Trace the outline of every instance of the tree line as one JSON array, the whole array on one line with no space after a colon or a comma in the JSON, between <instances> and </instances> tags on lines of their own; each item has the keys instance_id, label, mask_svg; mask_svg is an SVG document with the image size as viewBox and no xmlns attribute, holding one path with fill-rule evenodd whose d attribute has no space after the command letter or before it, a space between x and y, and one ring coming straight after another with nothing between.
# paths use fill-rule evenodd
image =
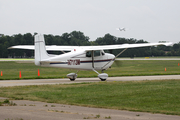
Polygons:
<instances>
[{"instance_id":1,"label":"tree line","mask_svg":"<svg viewBox=\"0 0 180 120\"><path fill-rule=\"evenodd\" d=\"M79 31L74 31L70 33L64 33L60 36L61 35L55 35L47 34L49 35L44 35L45 39L46 45L66 45L72 46L70 45L77 46L82 46L101 45L106 45L125 44L148 43L146 42L148 41L141 40L137 40L133 38L128 39L126 38L116 37L112 35L108 34L106 34L102 37L97 38L95 41L89 41L89 37L84 35L84 33ZM0 58L26 58L30 58L34 57L34 51L30 50L10 49L7 48L16 45L34 45L34 36L38 33L30 34L32 33L27 33L23 35L21 34L16 34L11 36L0 34ZM128 49L120 56L123 57L140 57L159 56L179 56L180 54L180 42L178 43L177 43L172 46L162 46L152 47L134 48ZM105 51L117 55L123 49L119 49L117 50L113 50ZM49 53L56 54L61 54L61 52L55 52L49 51Z\"/></svg>"}]
</instances>

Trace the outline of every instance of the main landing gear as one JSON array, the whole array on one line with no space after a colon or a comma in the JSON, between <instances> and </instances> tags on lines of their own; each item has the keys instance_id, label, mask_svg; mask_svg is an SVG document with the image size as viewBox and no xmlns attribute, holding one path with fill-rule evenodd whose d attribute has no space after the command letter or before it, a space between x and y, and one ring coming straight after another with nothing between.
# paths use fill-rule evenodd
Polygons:
<instances>
[{"instance_id":1,"label":"main landing gear","mask_svg":"<svg viewBox=\"0 0 180 120\"><path fill-rule=\"evenodd\" d=\"M108 79L108 74L104 73L99 74L94 68L93 71L97 73L100 80L102 81L106 81L107 77ZM75 73L71 73L67 74L67 77L72 81L73 81L77 78L77 74L79 71Z\"/></svg>"},{"instance_id":2,"label":"main landing gear","mask_svg":"<svg viewBox=\"0 0 180 120\"><path fill-rule=\"evenodd\" d=\"M77 78L77 74L75 73L71 73L67 74L67 77L72 81L73 81Z\"/></svg>"}]
</instances>

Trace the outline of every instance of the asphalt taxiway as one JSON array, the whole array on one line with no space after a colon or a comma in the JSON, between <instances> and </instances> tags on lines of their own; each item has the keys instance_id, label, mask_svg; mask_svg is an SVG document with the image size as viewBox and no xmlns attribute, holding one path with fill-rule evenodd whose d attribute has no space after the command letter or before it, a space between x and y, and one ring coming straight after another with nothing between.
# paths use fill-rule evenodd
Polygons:
<instances>
[{"instance_id":1,"label":"asphalt taxiway","mask_svg":"<svg viewBox=\"0 0 180 120\"><path fill-rule=\"evenodd\" d=\"M68 84L75 83L92 82L100 82L100 79L98 78L78 78L74 81L70 81L70 80L66 78L67 79L40 79L24 80L1 80L0 83L0 87L17 86L34 85L39 85L56 84ZM175 79L179 79L180 81L180 75L159 75L157 76L136 76L120 77L108 77L107 82L116 81L132 81L149 80L160 80Z\"/></svg>"}]
</instances>

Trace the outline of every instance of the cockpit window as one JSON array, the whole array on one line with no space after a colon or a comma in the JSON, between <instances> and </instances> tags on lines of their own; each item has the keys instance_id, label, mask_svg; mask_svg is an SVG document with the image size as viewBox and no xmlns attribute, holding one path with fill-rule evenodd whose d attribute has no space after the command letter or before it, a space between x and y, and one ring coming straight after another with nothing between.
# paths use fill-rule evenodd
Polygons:
<instances>
[{"instance_id":1,"label":"cockpit window","mask_svg":"<svg viewBox=\"0 0 180 120\"><path fill-rule=\"evenodd\" d=\"M100 50L96 50L98 51L94 51L94 57L102 55L99 53L101 53ZM86 53L86 57L92 57L92 51L87 51Z\"/></svg>"},{"instance_id":2,"label":"cockpit window","mask_svg":"<svg viewBox=\"0 0 180 120\"><path fill-rule=\"evenodd\" d=\"M91 51L87 51L89 52L86 52L86 57L91 57Z\"/></svg>"},{"instance_id":3,"label":"cockpit window","mask_svg":"<svg viewBox=\"0 0 180 120\"><path fill-rule=\"evenodd\" d=\"M94 57L99 56L100 56L100 51L98 50L96 51L94 51Z\"/></svg>"}]
</instances>

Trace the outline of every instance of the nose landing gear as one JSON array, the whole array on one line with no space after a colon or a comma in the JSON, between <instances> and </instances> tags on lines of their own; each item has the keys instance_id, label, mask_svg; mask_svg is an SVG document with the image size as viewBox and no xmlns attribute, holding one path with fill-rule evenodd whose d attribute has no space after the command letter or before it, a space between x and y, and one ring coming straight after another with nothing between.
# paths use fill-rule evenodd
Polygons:
<instances>
[{"instance_id":1,"label":"nose landing gear","mask_svg":"<svg viewBox=\"0 0 180 120\"><path fill-rule=\"evenodd\" d=\"M108 74L107 73L103 73L99 74L94 68L93 71L97 73L100 80L101 78L101 81L106 81L107 77L108 79Z\"/></svg>"}]
</instances>

